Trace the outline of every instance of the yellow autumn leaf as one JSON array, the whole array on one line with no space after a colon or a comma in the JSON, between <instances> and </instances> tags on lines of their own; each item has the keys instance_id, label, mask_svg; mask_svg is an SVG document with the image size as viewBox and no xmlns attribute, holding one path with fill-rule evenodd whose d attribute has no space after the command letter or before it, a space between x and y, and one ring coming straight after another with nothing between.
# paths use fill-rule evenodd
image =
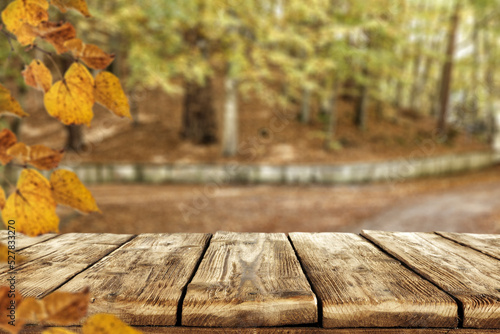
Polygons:
<instances>
[{"instance_id":1,"label":"yellow autumn leaf","mask_svg":"<svg viewBox=\"0 0 500 334\"><path fill-rule=\"evenodd\" d=\"M76 293L64 292L54 292L42 299L28 298L24 299L17 311L17 317L25 322L40 323L55 325L69 325L77 323L87 314L90 293L88 287L81 292Z\"/></svg>"},{"instance_id":2,"label":"yellow autumn leaf","mask_svg":"<svg viewBox=\"0 0 500 334\"><path fill-rule=\"evenodd\" d=\"M7 88L0 84L0 113L7 112L15 115L20 117L24 117L29 116L23 110L19 103L13 98L10 92Z\"/></svg>"},{"instance_id":3,"label":"yellow autumn leaf","mask_svg":"<svg viewBox=\"0 0 500 334\"><path fill-rule=\"evenodd\" d=\"M51 4L57 7L60 11L64 13L68 10L73 9L78 11L83 15L87 17L91 16L88 10L87 4L86 4L85 0L51 0Z\"/></svg>"},{"instance_id":4,"label":"yellow autumn leaf","mask_svg":"<svg viewBox=\"0 0 500 334\"><path fill-rule=\"evenodd\" d=\"M93 117L92 107L94 103L94 80L86 67L78 63L73 63L65 74L64 79L55 83L44 96L44 103L48 113L52 116L58 119L63 123L67 125L74 124L85 124L89 126Z\"/></svg>"},{"instance_id":5,"label":"yellow autumn leaf","mask_svg":"<svg viewBox=\"0 0 500 334\"><path fill-rule=\"evenodd\" d=\"M100 72L95 79L95 95L96 101L106 107L116 115L120 117L126 117L131 118L129 103L118 78L113 74L109 72Z\"/></svg>"},{"instance_id":6,"label":"yellow autumn leaf","mask_svg":"<svg viewBox=\"0 0 500 334\"><path fill-rule=\"evenodd\" d=\"M101 212L96 203L95 200L90 192L78 178L74 172L67 170L62 169L54 171L51 175L50 180L53 192L53 196L57 203L71 207L85 213L96 212Z\"/></svg>"},{"instance_id":7,"label":"yellow autumn leaf","mask_svg":"<svg viewBox=\"0 0 500 334\"><path fill-rule=\"evenodd\" d=\"M123 322L115 316L110 314L96 314L87 319L82 328L83 334L118 334L116 333L125 334L138 334L143 333L129 326Z\"/></svg>"},{"instance_id":8,"label":"yellow autumn leaf","mask_svg":"<svg viewBox=\"0 0 500 334\"><path fill-rule=\"evenodd\" d=\"M17 139L14 133L8 129L3 129L0 133L0 162L4 165L8 163L12 160L12 157L6 153L9 148L16 144L17 140Z\"/></svg>"},{"instance_id":9,"label":"yellow autumn leaf","mask_svg":"<svg viewBox=\"0 0 500 334\"><path fill-rule=\"evenodd\" d=\"M115 56L111 54L105 52L97 46L92 44L85 44L81 39L75 38L65 42L64 46L70 50L75 58L77 58L84 62L88 67L95 69L104 69L109 66L114 59Z\"/></svg>"},{"instance_id":10,"label":"yellow autumn leaf","mask_svg":"<svg viewBox=\"0 0 500 334\"><path fill-rule=\"evenodd\" d=\"M53 327L54 328L50 328L43 331L42 334L76 334L76 333L67 329L63 328Z\"/></svg>"},{"instance_id":11,"label":"yellow autumn leaf","mask_svg":"<svg viewBox=\"0 0 500 334\"><path fill-rule=\"evenodd\" d=\"M31 37L24 36L28 28L22 26L25 25L36 27L43 21L48 21L48 15L47 10L49 6L48 2L45 0L15 0L8 5L2 12L2 20L8 30L18 37L20 43L24 45L32 43ZM20 36L17 35L21 32Z\"/></svg>"},{"instance_id":12,"label":"yellow autumn leaf","mask_svg":"<svg viewBox=\"0 0 500 334\"><path fill-rule=\"evenodd\" d=\"M5 206L6 201L6 197L4 189L1 186L0 189L0 210L4 210L3 209Z\"/></svg>"},{"instance_id":13,"label":"yellow autumn leaf","mask_svg":"<svg viewBox=\"0 0 500 334\"><path fill-rule=\"evenodd\" d=\"M26 84L40 90L44 91L45 93L49 90L52 85L52 75L50 71L44 64L44 63L39 60L34 59L25 69L22 73Z\"/></svg>"},{"instance_id":14,"label":"yellow autumn leaf","mask_svg":"<svg viewBox=\"0 0 500 334\"><path fill-rule=\"evenodd\" d=\"M54 232L58 232L59 219L56 213L56 202L53 197L51 187L49 181L38 172L32 169L23 169L18 180L16 191L9 196L2 212L2 216L4 223L14 219L15 223L16 231L31 236L35 236L46 233Z\"/></svg>"}]
</instances>

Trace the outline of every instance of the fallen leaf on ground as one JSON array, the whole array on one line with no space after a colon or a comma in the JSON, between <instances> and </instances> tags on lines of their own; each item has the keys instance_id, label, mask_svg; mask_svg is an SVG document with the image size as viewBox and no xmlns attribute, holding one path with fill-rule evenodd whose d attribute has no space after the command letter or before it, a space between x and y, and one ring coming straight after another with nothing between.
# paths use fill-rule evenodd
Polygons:
<instances>
[{"instance_id":1,"label":"fallen leaf on ground","mask_svg":"<svg viewBox=\"0 0 500 334\"><path fill-rule=\"evenodd\" d=\"M18 290L12 290L7 286L0 286L0 328L14 334L18 333L22 328L24 322L16 316L11 317L11 309L14 308L17 310L20 305L22 301L22 297ZM9 321L15 320L15 326L12 326Z\"/></svg>"},{"instance_id":2,"label":"fallen leaf on ground","mask_svg":"<svg viewBox=\"0 0 500 334\"><path fill-rule=\"evenodd\" d=\"M83 334L114 334L118 333L125 334L138 334L143 333L129 326L123 322L115 316L110 314L97 314L90 317L84 324L82 328Z\"/></svg>"}]
</instances>

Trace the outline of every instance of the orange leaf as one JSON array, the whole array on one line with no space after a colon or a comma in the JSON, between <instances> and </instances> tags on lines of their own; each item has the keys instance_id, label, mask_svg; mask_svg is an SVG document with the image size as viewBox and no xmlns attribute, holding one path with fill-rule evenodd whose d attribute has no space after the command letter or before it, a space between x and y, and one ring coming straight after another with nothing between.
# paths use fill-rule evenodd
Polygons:
<instances>
[{"instance_id":1,"label":"orange leaf","mask_svg":"<svg viewBox=\"0 0 500 334\"><path fill-rule=\"evenodd\" d=\"M34 145L30 147L30 158L29 163L35 167L42 170L49 170L57 168L63 156L63 152L61 151L54 150L45 146L41 145Z\"/></svg>"},{"instance_id":2,"label":"orange leaf","mask_svg":"<svg viewBox=\"0 0 500 334\"><path fill-rule=\"evenodd\" d=\"M18 310L18 317L26 322L37 323L42 323L56 325L68 325L78 323L87 313L90 293L88 288L83 291L78 293L60 292L54 292L42 299L26 298Z\"/></svg>"},{"instance_id":3,"label":"orange leaf","mask_svg":"<svg viewBox=\"0 0 500 334\"><path fill-rule=\"evenodd\" d=\"M51 0L51 4L57 7L63 13L67 11L67 10L74 9L78 11L82 14L87 17L91 16L88 10L85 0Z\"/></svg>"},{"instance_id":4,"label":"orange leaf","mask_svg":"<svg viewBox=\"0 0 500 334\"><path fill-rule=\"evenodd\" d=\"M34 59L29 66L28 65L22 73L25 80L26 84L42 91L47 92L50 88L52 84L52 75L50 71L44 64L44 63L39 60Z\"/></svg>"},{"instance_id":5,"label":"orange leaf","mask_svg":"<svg viewBox=\"0 0 500 334\"><path fill-rule=\"evenodd\" d=\"M85 323L82 328L83 334L114 334L118 333L125 334L138 334L143 333L127 325L115 316L110 314L96 314L87 319Z\"/></svg>"},{"instance_id":6,"label":"orange leaf","mask_svg":"<svg viewBox=\"0 0 500 334\"><path fill-rule=\"evenodd\" d=\"M6 201L6 197L4 189L1 186L0 188L0 210L2 210L5 206Z\"/></svg>"},{"instance_id":7,"label":"orange leaf","mask_svg":"<svg viewBox=\"0 0 500 334\"><path fill-rule=\"evenodd\" d=\"M100 72L95 79L95 84L96 88L95 93L96 101L104 106L118 116L132 118L128 101L118 78L113 74L109 72Z\"/></svg>"},{"instance_id":8,"label":"orange leaf","mask_svg":"<svg viewBox=\"0 0 500 334\"><path fill-rule=\"evenodd\" d=\"M18 142L7 150L6 153L12 157L19 163L25 165L29 160L30 152L30 148L25 144L21 142Z\"/></svg>"},{"instance_id":9,"label":"orange leaf","mask_svg":"<svg viewBox=\"0 0 500 334\"><path fill-rule=\"evenodd\" d=\"M94 103L94 79L88 71L83 65L77 63L73 63L66 73L63 81L56 82L44 96L44 103L48 113L52 116L57 118L63 123L67 125L74 124L85 124L89 126L93 117L92 107Z\"/></svg>"},{"instance_id":10,"label":"orange leaf","mask_svg":"<svg viewBox=\"0 0 500 334\"><path fill-rule=\"evenodd\" d=\"M17 141L15 134L11 131L7 129L3 129L0 133L0 162L4 165L8 163L12 160L12 157L6 153L7 149L8 149L14 145Z\"/></svg>"},{"instance_id":11,"label":"orange leaf","mask_svg":"<svg viewBox=\"0 0 500 334\"><path fill-rule=\"evenodd\" d=\"M95 200L90 192L80 181L75 173L67 170L60 169L55 171L51 174L50 181L53 191L53 195L57 203L71 207L85 213L96 212L101 212L97 206Z\"/></svg>"},{"instance_id":12,"label":"orange leaf","mask_svg":"<svg viewBox=\"0 0 500 334\"><path fill-rule=\"evenodd\" d=\"M24 322L20 319L15 314L11 316L11 309L17 310L20 306L22 301L22 297L20 293L16 290L11 290L10 287L4 286L0 286L0 328L14 334L18 332L22 329ZM13 320L15 320L15 326L10 325L9 322Z\"/></svg>"},{"instance_id":13,"label":"orange leaf","mask_svg":"<svg viewBox=\"0 0 500 334\"><path fill-rule=\"evenodd\" d=\"M53 45L57 53L60 54L69 51L65 46L64 48L64 43L68 40L74 39L76 36L76 31L73 25L69 22L62 24L63 23L46 22L42 22L35 30L37 35L48 42Z\"/></svg>"},{"instance_id":14,"label":"orange leaf","mask_svg":"<svg viewBox=\"0 0 500 334\"><path fill-rule=\"evenodd\" d=\"M55 211L57 205L52 195L50 184L40 173L32 169L23 169L18 180L16 191L9 196L2 212L2 216L4 223L14 219L15 223L16 231L31 236L35 236L46 233L53 232L58 232L59 219Z\"/></svg>"},{"instance_id":15,"label":"orange leaf","mask_svg":"<svg viewBox=\"0 0 500 334\"><path fill-rule=\"evenodd\" d=\"M47 0L15 0L6 7L2 13L2 19L7 29L17 36L20 42L24 45L32 43L34 39L30 41L32 35L25 36L27 28L22 26L25 24L36 27L43 21L48 21L48 15L47 10L49 6Z\"/></svg>"},{"instance_id":16,"label":"orange leaf","mask_svg":"<svg viewBox=\"0 0 500 334\"><path fill-rule=\"evenodd\" d=\"M91 68L96 69L104 69L109 66L114 59L114 55L106 53L97 46L92 44L87 44L83 43L80 39L76 38L74 39L64 42L64 46L70 50L76 58L81 59L85 64Z\"/></svg>"},{"instance_id":17,"label":"orange leaf","mask_svg":"<svg viewBox=\"0 0 500 334\"><path fill-rule=\"evenodd\" d=\"M23 110L19 103L13 98L9 90L2 85L0 83L0 113L6 112L11 113L17 116L22 117L29 116Z\"/></svg>"}]
</instances>

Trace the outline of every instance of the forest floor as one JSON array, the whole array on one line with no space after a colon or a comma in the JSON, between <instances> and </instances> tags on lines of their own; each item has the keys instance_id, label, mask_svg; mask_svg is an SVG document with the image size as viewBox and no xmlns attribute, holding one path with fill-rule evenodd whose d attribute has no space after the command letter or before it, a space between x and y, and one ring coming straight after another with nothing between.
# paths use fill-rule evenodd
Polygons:
<instances>
[{"instance_id":1,"label":"forest floor","mask_svg":"<svg viewBox=\"0 0 500 334\"><path fill-rule=\"evenodd\" d=\"M247 232L287 232L298 231L321 232L358 232L362 229L405 231L448 231L478 233L500 233L500 166L478 172L462 175L414 180L390 184L386 183L350 186L224 186L214 189L207 189L202 185L98 185L90 187L103 213L83 216L68 209L60 209L62 232L156 233L193 232L213 232L220 230Z\"/></svg>"},{"instance_id":2,"label":"forest floor","mask_svg":"<svg viewBox=\"0 0 500 334\"><path fill-rule=\"evenodd\" d=\"M373 104L368 107L368 128L366 132L362 132L352 125L354 102L345 99L339 101L337 127L334 149L327 152L324 148L324 130L326 126L318 112L316 105L312 105L311 123L306 125L298 122L299 105L289 111L271 107L256 99L240 99L239 140L242 150L237 156L230 158L221 157L222 145L198 146L180 139L182 107L181 96L170 96L154 90L135 97L138 107L136 123L116 117L101 108L96 108L94 119L90 128L84 128L87 149L79 154L67 152L66 159L72 162L111 162L184 163L213 163L236 162L245 164L299 164L304 163L337 164L358 161L378 161L414 157L424 157L449 153L489 150L489 145L475 136L458 131L452 131L448 141L442 142L433 134L436 124L435 118L407 111L396 113L392 108L386 107L381 118L376 118ZM27 144L39 143L58 149L65 147L66 130L58 121L47 115L40 103L42 94L30 89L27 111L32 115L23 121L20 129L21 137ZM215 81L215 104L218 114L219 126L222 122L223 94L222 81ZM288 120L277 120L278 115L287 115Z\"/></svg>"}]
</instances>

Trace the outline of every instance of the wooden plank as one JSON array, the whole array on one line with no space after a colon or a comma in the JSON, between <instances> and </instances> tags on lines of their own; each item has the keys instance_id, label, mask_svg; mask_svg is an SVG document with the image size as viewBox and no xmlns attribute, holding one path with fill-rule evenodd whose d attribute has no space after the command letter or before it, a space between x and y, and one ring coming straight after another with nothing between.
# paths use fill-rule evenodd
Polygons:
<instances>
[{"instance_id":1,"label":"wooden plank","mask_svg":"<svg viewBox=\"0 0 500 334\"><path fill-rule=\"evenodd\" d=\"M440 232L434 232L442 236L455 241L466 246L473 248L485 254L489 255L498 259L500 259L500 235L486 234L476 234L462 233Z\"/></svg>"},{"instance_id":2,"label":"wooden plank","mask_svg":"<svg viewBox=\"0 0 500 334\"><path fill-rule=\"evenodd\" d=\"M330 328L355 327L455 327L458 323L457 305L453 299L430 283L411 271L358 235L345 233L290 233L290 237L300 260L322 305L323 327Z\"/></svg>"},{"instance_id":3,"label":"wooden plank","mask_svg":"<svg viewBox=\"0 0 500 334\"><path fill-rule=\"evenodd\" d=\"M19 265L15 270L16 286L23 296L27 296L42 297L51 292L72 277L88 267L132 238L133 235L68 233L60 235L45 242L34 245L19 252L28 260L24 263ZM0 273L0 281L4 281L12 275L11 271Z\"/></svg>"},{"instance_id":4,"label":"wooden plank","mask_svg":"<svg viewBox=\"0 0 500 334\"><path fill-rule=\"evenodd\" d=\"M376 334L500 334L500 330L474 329L419 329L415 328L411 329L406 328L390 329L371 328L345 329L327 329L316 327L288 327L254 328L211 328L189 327L133 327L143 333L170 334L254 334L258 333L265 334L309 334L313 333L328 334L367 334L371 333ZM19 334L39 334L48 328L40 327L30 327L22 330ZM65 328L78 333L82 333L80 327Z\"/></svg>"},{"instance_id":5,"label":"wooden plank","mask_svg":"<svg viewBox=\"0 0 500 334\"><path fill-rule=\"evenodd\" d=\"M432 233L414 233L363 231L362 234L377 244L382 248L406 264L411 268L453 296L460 301L463 314L463 326L473 328L500 328L500 261L474 250Z\"/></svg>"},{"instance_id":6,"label":"wooden plank","mask_svg":"<svg viewBox=\"0 0 500 334\"><path fill-rule=\"evenodd\" d=\"M15 236L16 244L16 252L26 248L39 243L43 242L52 238L56 237L58 235L53 233L49 234L42 235L35 237L30 237L25 235L21 233L16 232ZM8 230L0 230L0 242L5 244L8 239Z\"/></svg>"},{"instance_id":7,"label":"wooden plank","mask_svg":"<svg viewBox=\"0 0 500 334\"><path fill-rule=\"evenodd\" d=\"M289 242L284 234L244 233L218 232L213 238L196 274L188 287L182 310L182 324L186 326L213 327L247 327L276 326L313 323L317 322L317 301L304 274Z\"/></svg>"},{"instance_id":8,"label":"wooden plank","mask_svg":"<svg viewBox=\"0 0 500 334\"><path fill-rule=\"evenodd\" d=\"M125 322L134 325L175 325L177 320L177 309L183 290L192 276L197 264L210 237L210 234L141 234L134 239L77 276L57 291L79 291L84 286L90 286L91 296L91 303L89 307L89 314L102 313L108 313L115 314Z\"/></svg>"}]
</instances>

